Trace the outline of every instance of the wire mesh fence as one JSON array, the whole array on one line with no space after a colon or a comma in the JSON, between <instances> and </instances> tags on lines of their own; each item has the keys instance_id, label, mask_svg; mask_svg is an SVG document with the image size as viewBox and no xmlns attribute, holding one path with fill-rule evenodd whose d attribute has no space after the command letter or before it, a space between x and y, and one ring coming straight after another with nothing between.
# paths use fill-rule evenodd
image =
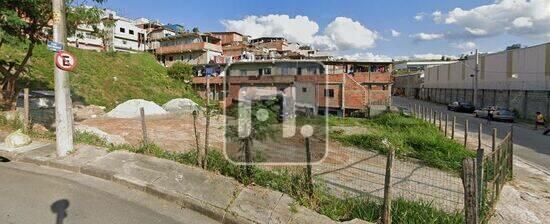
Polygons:
<instances>
[{"instance_id":1,"label":"wire mesh fence","mask_svg":"<svg viewBox=\"0 0 550 224\"><path fill-rule=\"evenodd\" d=\"M314 175L324 182L331 189L336 193L340 195L355 196L373 196L378 198L382 198L384 193L384 185L386 165L387 159L385 155L379 153L351 147L341 146L330 151L329 156L324 163L314 166ZM460 211L463 207L463 190L461 180L459 174L440 170L435 168L429 167L417 161L410 159L397 158L393 164L391 180L392 198L401 198L406 200L427 203L436 208L449 212L455 212Z\"/></svg>"},{"instance_id":2,"label":"wire mesh fence","mask_svg":"<svg viewBox=\"0 0 550 224\"><path fill-rule=\"evenodd\" d=\"M502 188L507 181L511 180L513 169L513 147L512 134L508 133L496 150L485 155L482 160L483 171L481 177L477 177L482 179L479 191L481 195L481 205L480 216L482 220L488 220L493 213Z\"/></svg>"}]
</instances>

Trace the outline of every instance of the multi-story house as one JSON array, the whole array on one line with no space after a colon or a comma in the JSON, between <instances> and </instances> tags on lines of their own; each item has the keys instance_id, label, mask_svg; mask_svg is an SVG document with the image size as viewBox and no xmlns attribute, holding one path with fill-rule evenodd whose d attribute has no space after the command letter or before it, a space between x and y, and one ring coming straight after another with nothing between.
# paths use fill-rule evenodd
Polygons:
<instances>
[{"instance_id":1,"label":"multi-story house","mask_svg":"<svg viewBox=\"0 0 550 224\"><path fill-rule=\"evenodd\" d=\"M202 64L207 64L212 62L216 62L217 58L222 55L222 48L220 39L210 34L190 33L184 33L176 35L165 37L159 40L161 45L154 51L157 56L157 60L166 66L170 66L176 62L182 62L195 65Z\"/></svg>"},{"instance_id":2,"label":"multi-story house","mask_svg":"<svg viewBox=\"0 0 550 224\"><path fill-rule=\"evenodd\" d=\"M94 36L94 27L91 25L79 25L74 35L67 38L67 43L71 46L83 49L100 51L104 49L103 41L101 38ZM103 29L103 25L98 23L96 28Z\"/></svg>"},{"instance_id":3,"label":"multi-story house","mask_svg":"<svg viewBox=\"0 0 550 224\"><path fill-rule=\"evenodd\" d=\"M297 111L310 114L318 114L329 113L337 115L348 115L355 111L364 109L371 105L388 105L392 85L391 74L391 63L371 62L335 61L295 60L269 60L265 61L237 62L231 64L226 68L221 65L214 65L210 68L206 67L193 80L194 87L203 98L208 95L211 99L218 100L226 107L231 106L234 102L238 101L243 89L257 88L264 92L278 93L295 99L295 107ZM206 93L207 78L210 86L210 92Z\"/></svg>"},{"instance_id":4,"label":"multi-story house","mask_svg":"<svg viewBox=\"0 0 550 224\"><path fill-rule=\"evenodd\" d=\"M78 48L98 50L105 49L110 49L116 51L134 52L139 51L144 51L145 49L146 31L136 25L137 22L133 20L119 16L113 10L105 10L100 24L94 25L99 29L105 30L108 29L108 33L112 36L106 37L108 41L105 41L93 35L93 26L89 25L82 25L77 28L76 35L68 38L69 44ZM114 27L107 27L103 24L105 20L114 20ZM108 46L104 46L106 42Z\"/></svg>"},{"instance_id":5,"label":"multi-story house","mask_svg":"<svg viewBox=\"0 0 550 224\"><path fill-rule=\"evenodd\" d=\"M160 40L165 37L174 36L179 33L185 32L184 27L180 25L170 24L164 25L159 22L155 21L151 21L147 19L140 19L141 21L136 25L140 28L144 29L146 32L146 51L150 51L154 52L160 45Z\"/></svg>"},{"instance_id":6,"label":"multi-story house","mask_svg":"<svg viewBox=\"0 0 550 224\"><path fill-rule=\"evenodd\" d=\"M223 46L235 43L239 43L245 41L246 38L241 34L237 32L229 31L227 32L210 32L211 35L220 39L221 41L221 45Z\"/></svg>"}]
</instances>

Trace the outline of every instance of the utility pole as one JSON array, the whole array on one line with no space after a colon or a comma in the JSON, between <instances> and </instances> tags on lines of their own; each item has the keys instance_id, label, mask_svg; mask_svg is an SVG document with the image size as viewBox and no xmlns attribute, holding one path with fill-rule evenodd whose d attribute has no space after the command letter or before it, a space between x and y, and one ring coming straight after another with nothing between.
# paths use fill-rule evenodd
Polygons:
<instances>
[{"instance_id":1,"label":"utility pole","mask_svg":"<svg viewBox=\"0 0 550 224\"><path fill-rule=\"evenodd\" d=\"M58 156L65 156L74 149L73 140L73 123L72 104L70 96L70 89L68 73L65 71L58 68L54 64L55 94L56 126L56 147ZM65 2L64 0L52 0L53 12L53 37L54 41L60 43L66 48L66 25Z\"/></svg>"},{"instance_id":2,"label":"utility pole","mask_svg":"<svg viewBox=\"0 0 550 224\"><path fill-rule=\"evenodd\" d=\"M479 67L479 56L478 49L476 49L475 52L475 73L473 79L474 79L473 90L473 103L474 107L477 107L477 97L478 85Z\"/></svg>"}]
</instances>

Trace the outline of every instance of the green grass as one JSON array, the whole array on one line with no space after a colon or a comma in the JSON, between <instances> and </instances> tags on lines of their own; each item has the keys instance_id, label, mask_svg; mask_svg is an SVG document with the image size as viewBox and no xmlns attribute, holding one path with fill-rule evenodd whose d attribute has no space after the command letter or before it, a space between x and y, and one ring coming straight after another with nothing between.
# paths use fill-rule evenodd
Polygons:
<instances>
[{"instance_id":1,"label":"green grass","mask_svg":"<svg viewBox=\"0 0 550 224\"><path fill-rule=\"evenodd\" d=\"M174 98L183 97L191 99L202 104L202 100L195 94L190 85L178 80L169 77L165 68L157 62L152 54L146 53L128 53L118 52L109 53L90 51L73 48L68 50L76 56L78 63L75 71L70 73L70 82L73 99L89 104L93 104L107 107L107 109L111 109L116 105L130 99L140 98L156 102L158 104L162 104ZM18 83L18 87L28 87L32 90L50 90L54 89L53 66L53 52L47 50L45 45L41 44L35 47L29 63L29 72L22 77ZM4 45L0 50L0 60L22 58L27 46Z\"/></svg>"},{"instance_id":2,"label":"green grass","mask_svg":"<svg viewBox=\"0 0 550 224\"><path fill-rule=\"evenodd\" d=\"M236 165L228 161L224 158L223 154L215 150L211 150L208 155L207 160L207 170L231 177L246 185L253 184L273 189L284 193L297 200L298 204L305 206L336 221L345 221L357 218L373 222L377 222L381 214L382 207L379 200L365 198L349 197L341 198L330 194L328 189L319 181L315 183L313 198L308 196L306 190L306 181L302 172L298 168L292 171L285 169L266 170L251 166L251 176L245 175L243 166ZM463 223L463 215L459 213L450 214L434 208L428 203L404 201L406 200L398 199L393 202L392 217L394 223L439 223L443 224L452 223ZM108 151L125 150L132 152L145 154L178 162L184 164L193 166L197 166L197 157L195 152L182 153L166 151L155 145L149 144L138 147L133 147L128 145L110 146ZM296 205L290 205L291 211L296 211Z\"/></svg>"},{"instance_id":3,"label":"green grass","mask_svg":"<svg viewBox=\"0 0 550 224\"><path fill-rule=\"evenodd\" d=\"M356 146L368 150L378 151L382 153L387 153L387 148L381 143L383 139L387 139L396 149L397 156L415 158L420 160L429 166L449 171L459 172L463 158L474 157L475 153L466 149L460 144L444 136L437 127L422 120L393 113L387 113L372 119L363 119L349 118L343 119L341 124L367 127L370 132L363 134L345 135L344 133L334 131L330 133L331 137L346 144ZM333 118L334 122L329 120L330 125L340 124Z\"/></svg>"}]
</instances>

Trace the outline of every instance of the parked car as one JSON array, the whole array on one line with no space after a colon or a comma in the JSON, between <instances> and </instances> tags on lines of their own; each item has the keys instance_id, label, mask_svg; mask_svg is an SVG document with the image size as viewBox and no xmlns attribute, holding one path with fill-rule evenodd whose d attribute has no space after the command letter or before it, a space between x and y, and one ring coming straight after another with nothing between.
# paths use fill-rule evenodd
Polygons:
<instances>
[{"instance_id":1,"label":"parked car","mask_svg":"<svg viewBox=\"0 0 550 224\"><path fill-rule=\"evenodd\" d=\"M493 119L503 121L514 122L515 118L515 113L506 108L498 107L492 107L495 108L495 109L493 113ZM487 107L474 111L474 115L477 117L484 118L488 118L489 114L489 111L491 107Z\"/></svg>"},{"instance_id":2,"label":"parked car","mask_svg":"<svg viewBox=\"0 0 550 224\"><path fill-rule=\"evenodd\" d=\"M453 111L458 112L462 112L471 113L475 111L475 107L472 104L464 102L455 101L447 106L447 109Z\"/></svg>"}]
</instances>

